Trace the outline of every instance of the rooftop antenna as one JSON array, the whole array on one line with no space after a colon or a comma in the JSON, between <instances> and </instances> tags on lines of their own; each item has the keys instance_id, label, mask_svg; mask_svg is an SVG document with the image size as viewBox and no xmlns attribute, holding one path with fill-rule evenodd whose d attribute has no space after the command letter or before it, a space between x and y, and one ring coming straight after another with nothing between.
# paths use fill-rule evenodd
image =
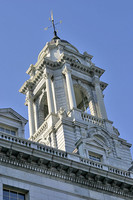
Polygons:
<instances>
[{"instance_id":1,"label":"rooftop antenna","mask_svg":"<svg viewBox=\"0 0 133 200\"><path fill-rule=\"evenodd\" d=\"M59 24L63 23L62 22L62 20L58 21L60 22L55 23L54 20L53 15L53 11L51 11L51 17L49 17L49 21L53 24L51 26L44 28L44 30L48 30L49 28L53 27L54 33L54 39L59 38L57 35L56 25Z\"/></svg>"}]
</instances>

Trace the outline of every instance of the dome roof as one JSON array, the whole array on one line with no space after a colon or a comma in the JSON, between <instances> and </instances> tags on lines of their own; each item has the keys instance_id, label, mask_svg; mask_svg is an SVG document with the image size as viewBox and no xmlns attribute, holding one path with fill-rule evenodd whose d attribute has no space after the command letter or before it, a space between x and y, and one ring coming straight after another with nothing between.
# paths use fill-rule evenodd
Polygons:
<instances>
[{"instance_id":1,"label":"dome roof","mask_svg":"<svg viewBox=\"0 0 133 200\"><path fill-rule=\"evenodd\" d=\"M79 52L76 47L75 47L67 41L59 38L58 36L54 37L53 37L51 41L47 43L46 44L40 53L39 52L38 60L45 55L47 54L45 53L47 48L51 46L52 47L54 47L60 45L64 46L65 48L66 49L70 51L74 51L78 53L79 53Z\"/></svg>"}]
</instances>

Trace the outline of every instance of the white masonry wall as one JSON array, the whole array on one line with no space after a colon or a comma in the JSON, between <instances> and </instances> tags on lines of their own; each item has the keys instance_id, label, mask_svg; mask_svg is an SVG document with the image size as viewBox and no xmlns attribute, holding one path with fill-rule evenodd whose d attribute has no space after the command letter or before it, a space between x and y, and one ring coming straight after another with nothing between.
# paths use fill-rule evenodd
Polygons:
<instances>
[{"instance_id":1,"label":"white masonry wall","mask_svg":"<svg viewBox=\"0 0 133 200\"><path fill-rule=\"evenodd\" d=\"M121 198L117 196L111 196L108 192L104 194L102 192L96 191L89 189L86 187L81 186L77 184L72 184L68 182L62 181L61 181L57 178L51 178L41 174L41 175L37 172L33 172L29 170L20 170L6 166L1 166L0 169L0 175L1 173L0 180L0 199L2 200L3 198L3 189L5 185L14 189L17 188L21 190L22 188L26 193L26 200L46 200L44 199L51 200L123 200L126 198Z\"/></svg>"}]
</instances>

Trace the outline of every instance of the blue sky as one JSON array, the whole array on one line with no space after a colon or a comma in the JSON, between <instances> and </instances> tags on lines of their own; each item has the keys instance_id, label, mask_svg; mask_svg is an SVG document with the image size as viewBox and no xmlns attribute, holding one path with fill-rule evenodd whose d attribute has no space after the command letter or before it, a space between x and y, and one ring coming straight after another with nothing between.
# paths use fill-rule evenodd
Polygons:
<instances>
[{"instance_id":1,"label":"blue sky","mask_svg":"<svg viewBox=\"0 0 133 200\"><path fill-rule=\"evenodd\" d=\"M105 98L105 103L109 120L113 120L115 128L118 128L122 138L133 144L133 80L132 76L133 72L133 64L132 60L133 56L133 0L66 0L53 0L49 1L45 0L0 0L0 67L1 71L0 86L0 91L1 95L0 102L0 107L3 108L11 107L23 116L28 119L27 108L24 104L25 100L25 96L19 93L18 91L25 81L30 77L25 73L29 66L36 63L38 54L46 43L46 42L52 40L53 34L52 28L44 32L44 28L50 25L49 18L51 9L53 10L55 21L63 20L63 23L57 27L59 37L68 41L72 44L82 53L85 51L94 56L93 61L97 66L106 70L101 79L109 84L104 92ZM28 137L28 125L26 128L26 137Z\"/></svg>"}]
</instances>

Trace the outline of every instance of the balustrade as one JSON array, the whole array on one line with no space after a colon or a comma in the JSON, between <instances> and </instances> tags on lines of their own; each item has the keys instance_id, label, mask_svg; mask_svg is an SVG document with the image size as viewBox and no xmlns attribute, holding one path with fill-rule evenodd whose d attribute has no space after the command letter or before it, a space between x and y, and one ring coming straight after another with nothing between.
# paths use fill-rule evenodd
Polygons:
<instances>
[{"instance_id":1,"label":"balustrade","mask_svg":"<svg viewBox=\"0 0 133 200\"><path fill-rule=\"evenodd\" d=\"M25 146L29 148L35 149L43 152L67 159L82 163L92 167L99 168L100 170L104 170L121 176L128 177L132 178L132 176L131 172L123 170L113 167L104 164L98 163L100 162L93 161L90 159L88 159L80 157L79 156L74 154L68 153L64 151L52 148L48 146L37 143L31 141L25 140L27 139L20 138L7 134L0 132L0 138L1 140L5 140L9 141L13 143L17 143L17 144Z\"/></svg>"},{"instance_id":2,"label":"balustrade","mask_svg":"<svg viewBox=\"0 0 133 200\"><path fill-rule=\"evenodd\" d=\"M96 124L100 126L105 127L104 120L97 117L91 115L84 112L81 114L83 120L93 124Z\"/></svg>"}]
</instances>

